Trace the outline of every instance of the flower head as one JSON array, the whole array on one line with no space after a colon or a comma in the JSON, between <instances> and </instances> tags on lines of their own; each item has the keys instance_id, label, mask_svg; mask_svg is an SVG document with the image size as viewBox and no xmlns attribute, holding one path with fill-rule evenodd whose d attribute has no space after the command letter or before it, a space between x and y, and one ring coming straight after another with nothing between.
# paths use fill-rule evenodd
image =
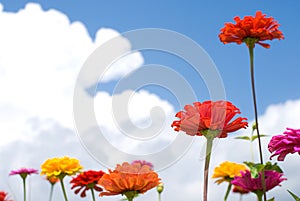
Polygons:
<instances>
[{"instance_id":1,"label":"flower head","mask_svg":"<svg viewBox=\"0 0 300 201\"><path fill-rule=\"evenodd\" d=\"M249 191L244 189L239 186L233 186L233 188L232 192L236 193L245 194L249 193Z\"/></svg>"},{"instance_id":2,"label":"flower head","mask_svg":"<svg viewBox=\"0 0 300 201\"><path fill-rule=\"evenodd\" d=\"M151 169L148 165L143 165L139 163L130 164L125 161L122 165L118 164L114 170L109 170L109 174L104 174L98 182L107 192L100 193L100 196L109 195L125 194L127 196L129 193L131 197L134 197L136 194L143 193L155 187L159 184L160 178L158 178L158 174Z\"/></svg>"},{"instance_id":3,"label":"flower head","mask_svg":"<svg viewBox=\"0 0 300 201\"><path fill-rule=\"evenodd\" d=\"M247 170L243 172L242 171L241 176L236 176L235 175L234 180L231 181L232 184L242 188L242 189L256 193L264 191L263 190L261 174L261 172L260 171L257 178L255 178L251 177L251 171ZM264 173L265 177L266 191L268 191L272 189L277 186L279 186L282 181L286 180L286 178L282 178L283 174L273 170L265 170Z\"/></svg>"},{"instance_id":4,"label":"flower head","mask_svg":"<svg viewBox=\"0 0 300 201\"><path fill-rule=\"evenodd\" d=\"M6 192L2 191L0 191L0 201L12 201L14 200L9 200L7 197L8 194Z\"/></svg>"},{"instance_id":5,"label":"flower head","mask_svg":"<svg viewBox=\"0 0 300 201\"><path fill-rule=\"evenodd\" d=\"M278 155L278 158L276 158L280 161L283 161L285 158L287 154L292 154L298 152L296 153L300 154L300 129L297 129L287 128L287 131L284 132L283 135L277 135L272 137L268 145L268 148L271 153L274 152L276 152L271 155L270 159L275 156Z\"/></svg>"},{"instance_id":6,"label":"flower head","mask_svg":"<svg viewBox=\"0 0 300 201\"><path fill-rule=\"evenodd\" d=\"M219 178L215 181L218 185L219 184L223 182L231 182L235 176L239 176L241 175L241 171L243 171L247 170L247 166L243 164L233 163L235 162L224 161L226 162L221 163L219 166L214 169L214 172L212 178Z\"/></svg>"},{"instance_id":7,"label":"flower head","mask_svg":"<svg viewBox=\"0 0 300 201\"><path fill-rule=\"evenodd\" d=\"M234 42L235 43L240 44L244 42L248 45L254 47L255 43L259 44L268 49L270 46L269 44L263 43L261 41L277 39L284 39L282 32L277 28L280 26L277 21L275 21L273 17L266 17L266 14L262 14L262 11L257 11L255 16L245 16L242 20L238 16L234 18L236 24L230 23L225 23L225 27L221 29L221 33L219 35L220 40L225 44Z\"/></svg>"},{"instance_id":8,"label":"flower head","mask_svg":"<svg viewBox=\"0 0 300 201\"><path fill-rule=\"evenodd\" d=\"M84 168L82 167L77 159L68 157L69 156L65 156L60 158L55 158L47 159L41 166L42 171L41 172L42 175L46 175L48 177L56 177L62 179L59 177L63 177L62 178L67 175L74 175Z\"/></svg>"},{"instance_id":9,"label":"flower head","mask_svg":"<svg viewBox=\"0 0 300 201\"><path fill-rule=\"evenodd\" d=\"M152 163L144 160L135 160L130 164L139 163L142 165L140 166L147 165L152 169L154 168L152 167L154 167Z\"/></svg>"},{"instance_id":10,"label":"flower head","mask_svg":"<svg viewBox=\"0 0 300 201\"><path fill-rule=\"evenodd\" d=\"M46 177L46 178L49 182L52 186L53 185L59 182L59 178L53 176L51 177Z\"/></svg>"},{"instance_id":11,"label":"flower head","mask_svg":"<svg viewBox=\"0 0 300 201\"><path fill-rule=\"evenodd\" d=\"M21 168L17 170L12 170L9 174L9 176L15 175L19 175L24 179L28 176L26 175L37 174L38 174L38 170L33 168Z\"/></svg>"},{"instance_id":12,"label":"flower head","mask_svg":"<svg viewBox=\"0 0 300 201\"><path fill-rule=\"evenodd\" d=\"M78 194L81 190L80 196L82 197L86 197L86 191L90 189L93 189L100 192L103 190L101 187L97 186L98 185L97 183L99 180L104 174L104 172L102 171L98 171L88 170L90 171L85 171L81 173L72 179L70 182L72 185L71 189L76 189L74 194Z\"/></svg>"},{"instance_id":13,"label":"flower head","mask_svg":"<svg viewBox=\"0 0 300 201\"><path fill-rule=\"evenodd\" d=\"M180 120L173 122L171 126L174 127L174 131L183 131L187 134L193 136L197 135L200 136L205 135L212 133L216 136L213 137L225 138L229 134L227 133L236 131L242 128L246 128L249 124L243 120L248 120L245 118L239 117L235 120L231 121L236 114L240 114L240 110L231 103L227 101L206 101L202 103L196 102L192 105L187 105L184 107L185 111L179 111L176 115Z\"/></svg>"}]
</instances>

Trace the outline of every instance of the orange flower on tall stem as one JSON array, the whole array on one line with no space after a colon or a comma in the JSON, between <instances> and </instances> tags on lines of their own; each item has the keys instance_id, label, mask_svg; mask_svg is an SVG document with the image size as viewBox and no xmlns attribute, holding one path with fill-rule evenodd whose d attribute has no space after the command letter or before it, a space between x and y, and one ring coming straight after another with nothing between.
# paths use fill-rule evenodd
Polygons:
<instances>
[{"instance_id":1,"label":"orange flower on tall stem","mask_svg":"<svg viewBox=\"0 0 300 201\"><path fill-rule=\"evenodd\" d=\"M230 102L221 100L219 101L206 101L202 103L196 102L192 105L187 105L184 107L185 111L180 111L175 115L181 120L174 121L171 126L174 127L174 131L183 131L187 134L193 136L205 136L207 141L206 144L206 155L204 171L204 184L203 201L207 201L208 187L208 174L211 152L214 138L227 138L228 133L236 131L242 128L246 128L248 125L245 118L239 117L232 121L235 115L240 114L240 110Z\"/></svg>"},{"instance_id":2,"label":"orange flower on tall stem","mask_svg":"<svg viewBox=\"0 0 300 201\"><path fill-rule=\"evenodd\" d=\"M262 11L257 11L255 16L245 16L242 20L238 16L234 18L236 24L230 23L225 23L225 27L221 29L221 33L219 35L220 40L225 44L230 43L235 43L240 44L244 42L249 46L249 39L253 39L252 44L254 48L255 43L261 45L266 48L270 48L270 44L263 43L261 42L267 40L280 39L284 39L282 32L277 28L280 26L277 21L275 21L273 17L266 17L266 14L262 14Z\"/></svg>"},{"instance_id":3,"label":"orange flower on tall stem","mask_svg":"<svg viewBox=\"0 0 300 201\"><path fill-rule=\"evenodd\" d=\"M121 194L127 197L128 201L132 201L135 196L139 194L142 194L158 185L160 180L157 173L152 170L150 166L146 165L141 165L140 163L136 163L130 164L125 161L122 165L118 164L114 170L109 170L109 174L104 174L97 183L102 186L107 192L101 192L99 196L105 196L116 195Z\"/></svg>"},{"instance_id":4,"label":"orange flower on tall stem","mask_svg":"<svg viewBox=\"0 0 300 201\"><path fill-rule=\"evenodd\" d=\"M183 131L187 134L193 136L200 136L205 135L213 133L207 131L214 131L215 136L213 137L223 138L227 137L229 132L233 132L238 130L242 128L247 128L248 123L244 121L248 119L239 117L232 121L231 121L235 115L240 114L240 110L230 102L226 101L206 101L202 103L196 102L192 105L187 105L184 107L185 111L180 111L175 116L181 119L173 122L171 126L174 127L174 131Z\"/></svg>"},{"instance_id":5,"label":"orange flower on tall stem","mask_svg":"<svg viewBox=\"0 0 300 201\"><path fill-rule=\"evenodd\" d=\"M247 16L242 19L241 20L239 16L234 18L236 24L230 23L225 23L225 27L221 29L221 33L219 35L220 40L225 44L233 42L239 44L245 42L249 50L250 62L251 84L253 101L255 121L256 129L258 138L260 162L263 166L263 158L261 142L261 138L259 130L258 117L256 98L255 86L254 75L254 48L256 43L266 48L270 48L270 44L262 43L262 41L268 40L279 39L284 39L282 32L278 28L280 25L275 21L273 17L268 17L260 11L257 11L255 17ZM262 172L262 184L264 191L264 201L267 201L266 194L266 187L265 183L264 172Z\"/></svg>"}]
</instances>

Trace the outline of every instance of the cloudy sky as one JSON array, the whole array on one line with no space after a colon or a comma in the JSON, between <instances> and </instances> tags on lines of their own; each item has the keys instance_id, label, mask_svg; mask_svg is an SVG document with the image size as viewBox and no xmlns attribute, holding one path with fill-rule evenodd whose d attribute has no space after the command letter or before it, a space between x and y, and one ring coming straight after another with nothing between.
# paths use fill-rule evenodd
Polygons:
<instances>
[{"instance_id":1,"label":"cloudy sky","mask_svg":"<svg viewBox=\"0 0 300 201\"><path fill-rule=\"evenodd\" d=\"M232 102L241 109L241 116L248 118L251 126L253 119L253 114L248 65L248 52L244 45L224 45L220 43L217 36L224 23L232 20L234 16L253 15L257 9L277 19L285 36L284 40L270 42L271 49L255 47L255 59L258 106L260 118L261 132L270 135L281 134L287 127L300 128L300 97L298 76L300 72L298 57L299 35L300 4L295 1L264 3L250 2L246 4L239 1L232 0L224 2L214 1L207 2L191 1L184 4L172 1L156 2L112 1L108 2L80 1L69 3L65 1L15 1L5 0L0 2L0 123L0 189L9 192L11 199L22 200L21 180L17 177L8 177L8 171L22 167L31 167L39 169L41 164L48 158L67 155L79 159L86 169L106 169L118 163L135 159L146 159L153 162L166 186L162 200L181 200L194 201L202 199L203 161L204 139L200 137L195 139L175 132L170 127L175 113L188 103L207 100L213 97L223 97ZM226 160L241 162L251 160L250 146L248 142L234 140L234 136L250 134L250 129L232 134L226 139L216 140L212 155L211 168ZM289 155L284 163L280 163L288 179L279 187L269 192L268 197L276 196L276 200L292 200L285 190L289 189L300 195L298 178L294 175L300 162L298 155ZM42 177L33 174L28 180L30 201L48 200L49 186ZM226 188L225 184L218 186L210 179L209 200L221 200ZM157 198L153 190L137 199L149 201ZM270 155L266 148L270 137L263 139L265 162ZM53 200L57 201L64 200L58 185ZM82 200L70 190L67 191L71 200ZM148 35L141 31L148 28L157 28ZM119 200L120 196L97 199L100 200ZM254 195L246 195L243 200L254 200ZM258 161L257 147L254 143L255 161ZM238 200L240 196L232 195L229 200Z\"/></svg>"}]
</instances>

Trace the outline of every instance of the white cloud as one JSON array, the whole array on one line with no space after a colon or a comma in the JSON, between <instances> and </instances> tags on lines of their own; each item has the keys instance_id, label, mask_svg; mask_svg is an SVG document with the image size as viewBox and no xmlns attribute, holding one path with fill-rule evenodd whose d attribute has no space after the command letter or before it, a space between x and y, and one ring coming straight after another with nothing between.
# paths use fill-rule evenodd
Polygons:
<instances>
[{"instance_id":1,"label":"white cloud","mask_svg":"<svg viewBox=\"0 0 300 201\"><path fill-rule=\"evenodd\" d=\"M11 13L0 10L0 24L1 28L0 37L0 88L1 94L0 105L1 111L0 118L3 122L0 126L1 133L6 133L0 137L0 144L22 137L27 137L24 133L26 130L26 122L32 118L55 119L68 128L73 128L72 107L73 90L79 70L89 54L102 43L108 39L120 34L116 31L108 28L100 29L94 43L91 39L84 25L79 22L70 22L66 15L56 10L43 11L39 4L28 3L25 7L16 13ZM105 81L107 82L118 78L137 68L143 63L143 59L140 53L135 53L121 59L118 64L114 64L105 75ZM121 38L124 42L115 50L120 52L130 50L131 46L127 39ZM92 85L96 83L97 79L90 76L84 83L84 87Z\"/></svg>"},{"instance_id":2,"label":"white cloud","mask_svg":"<svg viewBox=\"0 0 300 201\"><path fill-rule=\"evenodd\" d=\"M1 170L0 175L0 189L9 191L15 201L22 196L21 180L17 177L7 177L9 171L23 166L39 168L40 164L47 158L58 156L67 155L80 159L84 167L91 169L105 169L89 156L78 139L73 128L72 111L72 101L73 89L79 69L86 58L97 45L110 38L119 34L111 29L100 29L94 43L90 38L84 26L79 22L70 23L65 15L55 10L43 11L38 4L29 4L22 10L17 13L4 12L0 3L0 23L1 27L0 38L0 89L1 93L0 106L0 157ZM104 92L99 92L95 98L95 109L100 127L105 130L111 132L113 136L106 136L117 146L121 144L122 149L129 152L140 151L144 153L148 151L166 146L165 142L170 142L179 134L170 130L170 123L174 118L174 111L172 106L167 102L160 99L157 95L142 91L132 94L130 90L112 97ZM181 160L159 173L166 186L163 196L163 200L181 200L192 201L201 199L202 193L203 168L204 164L202 155L204 138L198 136L191 148ZM165 110L164 135L159 135L155 143L149 141L149 147L145 147L130 138L120 137L119 129L111 115L111 103L118 104L123 104L127 97L131 97L128 106L130 119L123 113L118 113L122 127L127 125L130 120L136 127L124 127L124 129L144 129L152 123L149 115L152 108L158 106ZM300 110L300 99L268 107L264 115L260 117L261 132L272 135L282 133L286 127L299 128ZM240 162L251 160L249 143L243 141L234 140L230 137L216 141L212 155L211 168L210 174L214 167L225 160ZM288 155L284 163L280 163L285 171L288 181L283 182L282 187L271 191L268 195L276 195L276 200L284 200L289 197L285 189L289 188L298 195L299 183L293 172L297 172L299 155ZM111 70L103 81L117 79L135 69L142 63L142 56L136 54L120 65L125 65ZM31 200L39 200L48 194L49 187L41 177L34 175L28 179ZM226 186L219 186L210 181L209 196L210 200L221 200L225 192ZM144 195L139 196L136 200L152 201L156 196L155 189ZM82 105L90 103L93 99L82 90ZM87 74L84 87L94 84L95 78ZM265 160L271 156L266 149L269 138L263 140ZM54 200L62 200L60 187L56 186ZM71 200L82 200L68 189L68 193ZM124 51L130 50L130 44L124 39ZM157 120L164 119L160 112L156 110ZM244 200L255 200L254 195L247 195ZM96 126L91 122L86 121L86 128ZM117 197L107 197L102 200L117 200ZM229 201L239 199L236 195L229 198ZM257 141L253 149L257 153ZM106 148L99 146L100 150ZM249 133L249 130L241 133ZM137 133L133 133L137 138Z\"/></svg>"}]
</instances>

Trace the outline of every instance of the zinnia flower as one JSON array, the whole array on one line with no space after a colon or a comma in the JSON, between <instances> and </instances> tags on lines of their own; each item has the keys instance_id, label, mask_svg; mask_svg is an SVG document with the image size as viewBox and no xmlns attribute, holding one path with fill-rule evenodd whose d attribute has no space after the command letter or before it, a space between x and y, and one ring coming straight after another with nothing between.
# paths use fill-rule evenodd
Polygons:
<instances>
[{"instance_id":1,"label":"zinnia flower","mask_svg":"<svg viewBox=\"0 0 300 201\"><path fill-rule=\"evenodd\" d=\"M226 101L206 101L202 103L196 102L192 105L187 105L184 107L185 111L180 111L175 116L181 119L173 122L171 126L176 128L173 130L178 131L182 130L187 134L193 136L197 135L200 136L205 135L211 131L217 132L215 137L223 138L227 137L228 133L236 131L242 128L246 128L249 124L243 120L248 120L245 118L239 117L235 120L231 121L236 114L240 114L240 110L230 102Z\"/></svg>"},{"instance_id":2,"label":"zinnia flower","mask_svg":"<svg viewBox=\"0 0 300 201\"><path fill-rule=\"evenodd\" d=\"M41 172L42 175L46 175L48 177L56 177L61 178L59 177L69 175L74 175L84 168L82 167L77 159L68 157L69 156L65 156L61 158L52 158L45 161L41 166L42 171Z\"/></svg>"},{"instance_id":3,"label":"zinnia flower","mask_svg":"<svg viewBox=\"0 0 300 201\"><path fill-rule=\"evenodd\" d=\"M68 201L67 195L65 189L63 180L65 176L75 175L77 173L83 168L77 159L68 157L69 156L65 156L61 158L55 158L47 159L41 166L42 171L41 172L42 175L45 175L50 178L55 177L59 179L60 181L65 201Z\"/></svg>"},{"instance_id":4,"label":"zinnia flower","mask_svg":"<svg viewBox=\"0 0 300 201\"><path fill-rule=\"evenodd\" d=\"M59 182L59 178L53 176L51 177L46 177L47 181L49 182L51 186L50 190L49 201L53 200L52 199L54 187L55 184Z\"/></svg>"},{"instance_id":5,"label":"zinnia flower","mask_svg":"<svg viewBox=\"0 0 300 201\"><path fill-rule=\"evenodd\" d=\"M2 191L0 191L0 201L12 201L14 200L9 200L7 197L8 194L6 192Z\"/></svg>"},{"instance_id":6,"label":"zinnia flower","mask_svg":"<svg viewBox=\"0 0 300 201\"><path fill-rule=\"evenodd\" d=\"M24 176L26 179L27 175L35 174L38 174L38 170L37 169L29 168L21 168L17 170L12 170L9 174L9 176L15 175L19 175L23 178Z\"/></svg>"},{"instance_id":7,"label":"zinnia flower","mask_svg":"<svg viewBox=\"0 0 300 201\"><path fill-rule=\"evenodd\" d=\"M266 17L266 14L262 14L262 11L257 11L255 17L249 16L245 16L244 19L240 19L238 16L234 18L236 24L230 23L225 23L225 27L221 29L221 33L219 35L220 40L225 44L234 42L235 43L240 44L244 42L249 46L250 44L253 48L256 43L268 49L270 46L269 44L263 43L261 41L277 39L284 39L282 32L277 28L280 26L277 21L275 21L273 17Z\"/></svg>"},{"instance_id":8,"label":"zinnia flower","mask_svg":"<svg viewBox=\"0 0 300 201\"><path fill-rule=\"evenodd\" d=\"M283 161L285 158L287 154L292 154L298 152L299 155L300 153L300 129L297 129L287 128L287 131L284 132L283 135L277 135L272 137L268 145L268 148L271 153L274 152L276 152L275 153L271 155L270 159L275 156L278 155L278 158L276 158L280 161Z\"/></svg>"},{"instance_id":9,"label":"zinnia flower","mask_svg":"<svg viewBox=\"0 0 300 201\"><path fill-rule=\"evenodd\" d=\"M154 166L153 165L153 164L147 161L143 160L136 160L134 161L130 164L139 163L143 166L144 165L148 165L152 170Z\"/></svg>"},{"instance_id":10,"label":"zinnia flower","mask_svg":"<svg viewBox=\"0 0 300 201\"><path fill-rule=\"evenodd\" d=\"M9 175L9 176L16 175L20 175L21 179L22 177L23 185L23 200L26 201L26 179L28 175L34 174L38 174L38 170L37 169L29 168L22 168L20 169L11 171Z\"/></svg>"},{"instance_id":11,"label":"zinnia flower","mask_svg":"<svg viewBox=\"0 0 300 201\"><path fill-rule=\"evenodd\" d=\"M104 173L103 171L98 171L88 170L90 171L85 171L81 173L72 179L70 182L72 185L71 189L76 189L74 194L78 194L81 190L80 196L82 197L86 197L86 191L91 189L91 191L95 190L101 192L103 189L100 187L96 185L98 185L97 183ZM94 193L92 192L93 200L94 198Z\"/></svg>"},{"instance_id":12,"label":"zinnia flower","mask_svg":"<svg viewBox=\"0 0 300 201\"><path fill-rule=\"evenodd\" d=\"M214 174L213 172L212 178L219 178L215 181L217 184L221 184L223 182L231 182L235 176L239 176L241 175L241 171L244 171L248 169L246 165L242 164L235 163L233 162L226 161L222 163L219 166L214 169Z\"/></svg>"},{"instance_id":13,"label":"zinnia flower","mask_svg":"<svg viewBox=\"0 0 300 201\"><path fill-rule=\"evenodd\" d=\"M122 165L118 164L114 170L109 170L109 174L104 174L98 182L107 192L100 193L100 196L111 195L124 194L129 201L132 201L137 194L144 193L149 190L155 187L159 184L160 178L158 178L158 174L152 170L148 165L142 165L139 163L130 164L125 161Z\"/></svg>"},{"instance_id":14,"label":"zinnia flower","mask_svg":"<svg viewBox=\"0 0 300 201\"><path fill-rule=\"evenodd\" d=\"M58 181L59 183L59 178L53 176L51 177L46 177L47 181L48 180L51 185L53 185L57 183Z\"/></svg>"},{"instance_id":15,"label":"zinnia flower","mask_svg":"<svg viewBox=\"0 0 300 201\"><path fill-rule=\"evenodd\" d=\"M243 172L242 171L241 176L235 176L231 183L247 191L250 191L256 193L263 193L262 180L261 173L260 171L257 178L252 178L251 175L251 171L247 170ZM264 173L265 177L266 191L268 191L272 189L277 186L279 186L282 181L286 180L286 178L282 178L283 174L273 170L265 170Z\"/></svg>"},{"instance_id":16,"label":"zinnia flower","mask_svg":"<svg viewBox=\"0 0 300 201\"><path fill-rule=\"evenodd\" d=\"M242 194L248 194L250 191L244 189L239 186L233 186L233 188L232 192Z\"/></svg>"}]
</instances>

